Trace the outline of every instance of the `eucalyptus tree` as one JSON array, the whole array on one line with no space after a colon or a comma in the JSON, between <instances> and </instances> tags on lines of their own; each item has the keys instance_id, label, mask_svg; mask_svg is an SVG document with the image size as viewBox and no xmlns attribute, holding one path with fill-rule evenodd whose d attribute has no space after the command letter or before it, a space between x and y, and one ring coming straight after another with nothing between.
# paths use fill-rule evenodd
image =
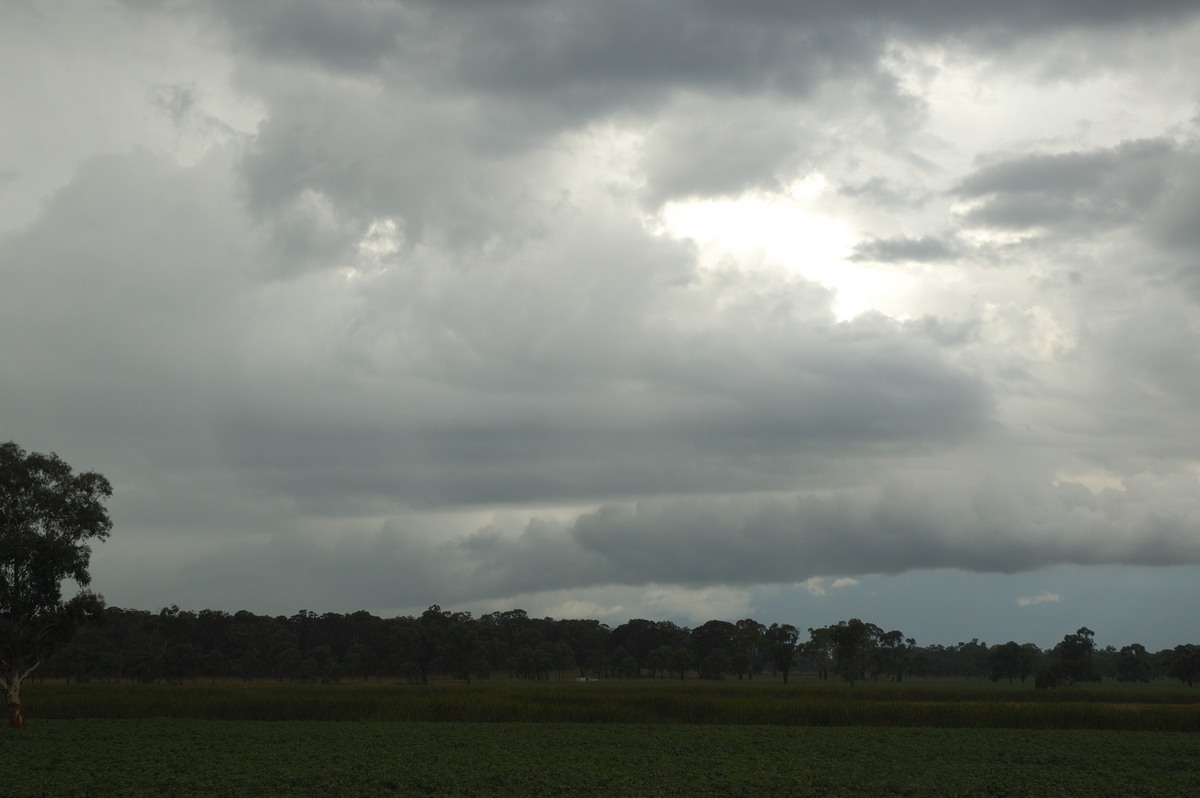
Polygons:
<instances>
[{"instance_id":1,"label":"eucalyptus tree","mask_svg":"<svg viewBox=\"0 0 1200 798\"><path fill-rule=\"evenodd\" d=\"M24 728L20 697L22 683L54 650L70 638L81 621L101 615L103 599L87 590L91 549L88 541L106 539L113 526L103 502L113 493L109 481L99 473L89 471L77 473L55 454L28 453L12 441L0 445L0 685L5 689L11 727ZM73 598L63 600L63 582L73 582L81 589Z\"/></svg>"},{"instance_id":2,"label":"eucalyptus tree","mask_svg":"<svg viewBox=\"0 0 1200 798\"><path fill-rule=\"evenodd\" d=\"M872 623L865 623L859 619L853 618L829 628L836 655L836 672L853 686L855 682L866 677L868 668L884 634L881 628Z\"/></svg>"},{"instance_id":3,"label":"eucalyptus tree","mask_svg":"<svg viewBox=\"0 0 1200 798\"><path fill-rule=\"evenodd\" d=\"M766 631L765 636L771 661L775 669L781 673L784 684L788 683L790 672L794 664L799 646L799 631L794 625L773 623Z\"/></svg>"}]
</instances>

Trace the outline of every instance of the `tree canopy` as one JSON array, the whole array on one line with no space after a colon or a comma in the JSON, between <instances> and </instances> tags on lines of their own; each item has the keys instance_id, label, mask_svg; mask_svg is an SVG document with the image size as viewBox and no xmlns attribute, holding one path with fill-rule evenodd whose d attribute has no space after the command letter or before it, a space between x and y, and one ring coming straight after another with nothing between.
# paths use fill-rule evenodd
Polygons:
<instances>
[{"instance_id":1,"label":"tree canopy","mask_svg":"<svg viewBox=\"0 0 1200 798\"><path fill-rule=\"evenodd\" d=\"M22 728L24 724L20 700L21 684L53 650L70 637L81 620L98 614L103 605L100 598L89 591L90 540L105 540L113 526L103 502L113 493L108 479L93 471L77 473L55 454L28 453L12 441L0 445L0 684L5 688L12 727ZM81 591L67 601L62 598L62 584L73 580Z\"/></svg>"}]
</instances>

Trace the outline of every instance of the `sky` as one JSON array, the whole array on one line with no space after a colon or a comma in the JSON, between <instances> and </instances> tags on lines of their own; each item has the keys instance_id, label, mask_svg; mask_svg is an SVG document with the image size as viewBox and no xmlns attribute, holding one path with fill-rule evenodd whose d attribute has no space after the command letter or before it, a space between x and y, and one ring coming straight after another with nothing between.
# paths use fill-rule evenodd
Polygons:
<instances>
[{"instance_id":1,"label":"sky","mask_svg":"<svg viewBox=\"0 0 1200 798\"><path fill-rule=\"evenodd\" d=\"M1102 645L1200 643L1200 7L1193 1L1014 0L1006 3L745 0L172 0L8 0L0 10L0 438L110 477L113 535L93 548L92 587L116 607L414 614L431 604L476 614L519 607L536 616L698 623L746 618L815 628L855 616L930 643L1030 641L1046 648L1085 625Z\"/></svg>"}]
</instances>

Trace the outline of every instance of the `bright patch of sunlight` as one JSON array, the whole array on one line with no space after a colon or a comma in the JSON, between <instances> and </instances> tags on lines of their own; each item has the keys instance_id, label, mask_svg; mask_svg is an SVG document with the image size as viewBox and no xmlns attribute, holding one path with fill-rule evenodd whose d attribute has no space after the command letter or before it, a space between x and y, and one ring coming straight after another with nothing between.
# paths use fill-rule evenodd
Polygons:
<instances>
[{"instance_id":1,"label":"bright patch of sunlight","mask_svg":"<svg viewBox=\"0 0 1200 798\"><path fill-rule=\"evenodd\" d=\"M882 306L884 298L898 289L896 276L849 260L855 238L845 223L820 212L815 205L828 186L824 177L818 174L796 181L783 193L752 191L735 198L712 199L672 202L663 207L655 233L679 239L691 239L699 248L702 268L716 268L734 261L740 268L784 268L837 291L833 310L840 321Z\"/></svg>"},{"instance_id":2,"label":"bright patch of sunlight","mask_svg":"<svg viewBox=\"0 0 1200 798\"><path fill-rule=\"evenodd\" d=\"M367 274L386 271L390 260L400 251L404 243L403 229L391 218L375 219L357 244L359 257L353 265L348 265L341 270L344 277L351 280L359 278Z\"/></svg>"}]
</instances>

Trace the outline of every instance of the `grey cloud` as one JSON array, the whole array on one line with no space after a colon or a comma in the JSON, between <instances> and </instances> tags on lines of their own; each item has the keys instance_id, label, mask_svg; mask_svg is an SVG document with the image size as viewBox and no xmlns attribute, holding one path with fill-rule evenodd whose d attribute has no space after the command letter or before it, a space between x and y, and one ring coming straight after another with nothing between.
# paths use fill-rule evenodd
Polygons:
<instances>
[{"instance_id":1,"label":"grey cloud","mask_svg":"<svg viewBox=\"0 0 1200 798\"><path fill-rule=\"evenodd\" d=\"M1178 152L1172 164L1163 189L1150 213L1149 229L1155 240L1171 249L1192 254L1195 263L1195 253L1200 250L1200 226L1196 222L1197 213L1200 208L1200 154L1194 141L1190 146Z\"/></svg>"},{"instance_id":2,"label":"grey cloud","mask_svg":"<svg viewBox=\"0 0 1200 798\"><path fill-rule=\"evenodd\" d=\"M307 0L300 2L273 0L251 3L222 0L214 0L213 5L219 15L225 18L237 37L247 45L272 58L315 62L341 70L358 71L369 70L377 66L381 60L394 54L400 38L409 27L411 14L404 3L396 2L379 3L368 0Z\"/></svg>"},{"instance_id":3,"label":"grey cloud","mask_svg":"<svg viewBox=\"0 0 1200 798\"><path fill-rule=\"evenodd\" d=\"M77 151L120 150L82 163L25 227L0 237L0 409L9 436L115 478L118 528L96 580L186 605L336 609L460 603L604 585L762 585L829 576L950 568L1004 573L1061 564L1197 562L1195 302L1176 286L1197 287L1197 145L1181 135L1051 155L1009 149L962 176L952 171L974 144L954 110L926 107L926 75L889 74L895 52L946 43L951 84L961 60L1001 90L1046 71L1065 40L1081 49L1080 63L1115 65L1102 44L1195 11L1193 5L1022 1L1014 4L555 2L209 3L199 24L188 5L171 7L171 25L136 29L200 37L215 47L212 60L158 72L122 67L96 85L128 87L146 118L42 160L69 164ZM873 312L837 322L832 292L775 263L711 262L697 245L649 233L643 215L659 202L777 187L816 172L832 185L808 209L860 237L857 259L875 261L918 317L901 322ZM255 134L215 135L230 94L228 82L264 112ZM1011 141L1052 141L1041 132L1014 119ZM887 264L936 262L938 280ZM996 230L1020 233L1020 243L976 245ZM1117 123L1099 121L1087 137L1112 142ZM173 137L184 164L127 143L170 149ZM946 231L946 202L968 206ZM914 149L943 160L943 173L914 157Z\"/></svg>"},{"instance_id":4,"label":"grey cloud","mask_svg":"<svg viewBox=\"0 0 1200 798\"><path fill-rule=\"evenodd\" d=\"M779 101L740 101L731 98L712 104L696 103L665 115L666 119L653 129L644 157L652 204L658 204L671 197L737 195L750 188L776 189L796 168L797 156L815 135L802 124L798 124L794 114L779 113L773 106Z\"/></svg>"},{"instance_id":5,"label":"grey cloud","mask_svg":"<svg viewBox=\"0 0 1200 798\"><path fill-rule=\"evenodd\" d=\"M967 220L973 224L1018 230L1039 227L1072 229L1097 225L1125 224L1139 220L1161 192L1177 157L1176 145L1167 140L1142 140L1127 142L1115 148L1087 152L1026 156L1005 160L983 167L959 183L953 192L958 196L978 201L978 205L966 213Z\"/></svg>"},{"instance_id":6,"label":"grey cloud","mask_svg":"<svg viewBox=\"0 0 1200 798\"><path fill-rule=\"evenodd\" d=\"M661 122L649 154L651 193L657 200L676 193L726 192L766 183L797 164L809 134L785 111L771 108L775 98L802 97L827 80L853 77L871 82L874 101L888 100L901 117L908 100L876 66L880 42L848 25L830 36L806 26L792 28L711 17L705 10L673 3L621 2L418 7L414 5L376 6L361 18L386 17L355 29L388 32L366 42L343 38L335 25L328 43L312 34L312 20L326 14L323 4L267 5L243 12L239 3L230 10L233 35L251 36L252 46L265 57L296 51L307 54L292 78L257 78L249 68L244 79L273 107L244 169L249 195L260 212L309 188L362 210L403 215L415 240L429 222L452 228L453 238L480 240L496 228L496 219L479 218L502 205L483 198L518 179L529 165L521 156L554 144L555 135L610 118L637 117ZM304 66L332 58L340 64L352 52L373 62L362 87L347 92L344 85L310 80ZM747 97L745 118L729 118L729 109L700 104L694 121L679 129L678 114L661 114L680 94L715 92L728 99ZM378 41L398 37L390 54Z\"/></svg>"},{"instance_id":7,"label":"grey cloud","mask_svg":"<svg viewBox=\"0 0 1200 798\"><path fill-rule=\"evenodd\" d=\"M135 451L175 468L222 466L246 486L318 515L376 514L395 506L563 501L702 491L780 489L798 470L837 469L831 461L855 452L953 445L986 425L991 409L987 386L948 362L928 336L877 315L834 325L826 293L794 279L773 284L739 274L706 281L694 274L688 248L647 234L636 221L596 214L583 220L565 209L553 245L541 240L494 256L485 268L431 254L410 254L389 269L355 282L328 272L281 281L258 266L274 234L233 215L232 151L185 170L145 154L95 160L51 204L39 224L4 243L4 263L41 265L6 269L5 339L27 341L3 360L8 373L45 373L10 389L9 403L50 426L65 414L78 426L128 434ZM63 382L58 406L38 408L37 387ZM85 398L65 388L70 380L90 379ZM39 327L60 332L27 339L22 331Z\"/></svg>"},{"instance_id":8,"label":"grey cloud","mask_svg":"<svg viewBox=\"0 0 1200 798\"><path fill-rule=\"evenodd\" d=\"M927 315L906 324L921 334L925 335L942 346L951 347L963 346L979 340L982 326L978 318L962 320L944 319Z\"/></svg>"},{"instance_id":9,"label":"grey cloud","mask_svg":"<svg viewBox=\"0 0 1200 798\"><path fill-rule=\"evenodd\" d=\"M1151 188L1161 180L1162 164L1175 149L1169 140L1130 141L1115 148L1084 153L1074 152L1057 155L1037 155L1002 161L982 168L962 181L954 191L961 196L975 197L996 193L1076 193L1100 188L1114 178L1126 177L1125 172L1152 171L1141 188Z\"/></svg>"},{"instance_id":10,"label":"grey cloud","mask_svg":"<svg viewBox=\"0 0 1200 798\"><path fill-rule=\"evenodd\" d=\"M155 88L152 94L152 103L164 111L176 125L182 124L195 110L197 103L197 88L193 85L162 85Z\"/></svg>"},{"instance_id":11,"label":"grey cloud","mask_svg":"<svg viewBox=\"0 0 1200 798\"><path fill-rule=\"evenodd\" d=\"M1003 159L980 168L956 185L953 194L971 203L961 216L967 225L1037 234L1037 238L1089 244L1103 241L1118 249L1136 241L1155 256L1137 263L1135 278L1167 281L1182 286L1192 297L1200 297L1200 269L1196 255L1200 241L1194 221L1200 202L1200 164L1195 137L1181 141L1158 139L1128 141L1114 147L1052 155L1034 155ZM1075 253L1066 250L1060 257L1075 257Z\"/></svg>"},{"instance_id":12,"label":"grey cloud","mask_svg":"<svg viewBox=\"0 0 1200 798\"><path fill-rule=\"evenodd\" d=\"M928 199L927 192L915 192L888 179L876 176L860 183L838 186L838 193L877 207L907 210L925 204Z\"/></svg>"},{"instance_id":13,"label":"grey cloud","mask_svg":"<svg viewBox=\"0 0 1200 798\"><path fill-rule=\"evenodd\" d=\"M477 244L505 230L506 235L519 235L529 219L514 218L531 203L528 182L537 179L537 167L519 153L507 153L474 138L492 129L479 107L422 94L379 96L368 90L346 91L331 87L301 90L299 102L286 101L264 121L240 168L250 209L265 224L291 226L284 220L315 200L328 206L330 215L365 224L378 217L396 217L404 224L403 234L409 242L424 242L429 225L444 241ZM335 260L336 248L321 254L326 261ZM343 238L341 253L350 242ZM301 219L297 231L307 225Z\"/></svg>"},{"instance_id":14,"label":"grey cloud","mask_svg":"<svg viewBox=\"0 0 1200 798\"><path fill-rule=\"evenodd\" d=\"M717 0L707 0L716 13L747 15L768 22L798 24L808 21L838 19L863 23L889 23L902 26L910 33L932 35L975 35L996 43L1007 42L1018 36L1082 26L1106 27L1135 24L1156 24L1195 14L1195 6L1187 0L1170 0L1133 4L1112 0L1108 2L1089 2L1085 0L1022 0L1001 4L968 4L946 0L917 3L893 3L886 0L855 0L834 5L776 0L751 0L734 8Z\"/></svg>"},{"instance_id":15,"label":"grey cloud","mask_svg":"<svg viewBox=\"0 0 1200 798\"><path fill-rule=\"evenodd\" d=\"M812 577L902 573L913 570L952 569L978 573L1012 573L1065 565L1174 565L1200 562L1200 543L1193 531L1200 516L1194 477L1130 480L1125 492L1107 491L1097 495L1073 483L1054 484L1035 475L992 482L986 473L971 468L953 475L893 482L874 490L814 495L678 498L605 505L564 522L534 518L517 529L489 524L466 536L438 543L421 537L407 525L390 522L375 533L334 536L325 540L281 539L212 555L188 567L204 574L225 574L232 595L245 590L238 581L261 573L275 596L339 607L341 574L355 573L357 606L417 606L434 601L459 606L548 591L620 585L742 586L798 583Z\"/></svg>"},{"instance_id":16,"label":"grey cloud","mask_svg":"<svg viewBox=\"0 0 1200 798\"><path fill-rule=\"evenodd\" d=\"M655 91L656 86L697 84L726 86L737 89L811 86L811 67L822 63L830 50L810 30L764 24L750 16L740 20L715 17L702 7L672 0L651 3L622 1L598 5L582 2L435 3L355 4L350 14L345 3L322 2L243 4L221 4L218 11L251 45L267 56L304 59L338 66L369 68L386 59L452 75L479 89L540 96L538 101L582 109L618 92L628 97ZM852 49L844 40L838 49L845 53Z\"/></svg>"},{"instance_id":17,"label":"grey cloud","mask_svg":"<svg viewBox=\"0 0 1200 798\"><path fill-rule=\"evenodd\" d=\"M388 74L401 83L424 80L443 91L498 92L537 105L556 107L579 119L660 100L664 92L692 89L745 93L776 92L801 96L836 73L870 77L889 40L896 36L969 37L977 44L1008 45L1029 35L1079 28L1161 24L1197 11L1187 0L1156 3L1021 2L992 6L946 2L911 4L868 2L830 4L761 2L738 4L623 0L599 4L579 0L515 2L438 2L380 3L309 0L305 2L214 3L214 12L251 51L264 56Z\"/></svg>"},{"instance_id":18,"label":"grey cloud","mask_svg":"<svg viewBox=\"0 0 1200 798\"><path fill-rule=\"evenodd\" d=\"M656 203L672 196L733 193L749 187L768 186L815 159L812 142L825 141L822 151L863 139L864 129L879 128L880 147L895 149L897 134L921 117L921 108L880 65L889 35L889 21L946 30L1067 24L1108 18L1096 8L1023 6L1006 13L965 13L952 4L925 16L882 6L752 6L730 15L725 8L667 1L647 3L370 4L351 13L323 2L219 6L235 36L247 37L253 53L301 60L291 78L259 78L248 65L243 78L273 108L244 167L249 196L261 212L311 189L361 213L403 215L415 241L430 223L449 228L451 239L481 241L504 224L495 215L504 202L491 201L531 166L523 156L554 145L554 136L601 120L634 116L659 124L647 151L649 198ZM841 123L797 119L787 101L810 98L817 86L853 81L856 88L837 92L841 106L819 109ZM1021 209L1060 215L1071 212L1044 196L1011 208L998 198L980 222L1027 226L1033 216ZM359 88L311 78L304 65L352 65L365 73ZM698 104L691 120L670 105L689 93L727 100L720 107ZM1107 13L1121 19L1155 18L1150 8L1136 13L1111 7ZM747 115L740 118L728 106L738 96Z\"/></svg>"},{"instance_id":19,"label":"grey cloud","mask_svg":"<svg viewBox=\"0 0 1200 798\"><path fill-rule=\"evenodd\" d=\"M797 469L836 469L829 460L881 448L953 444L985 424L991 407L984 387L947 365L923 334L880 320L837 326L783 320L769 326L753 304L741 313L716 315L694 332L682 332L637 314L628 318L621 333L602 317L578 330L553 322L561 337L552 348L524 337L537 331L501 326L457 329L446 341L489 350L470 368L451 349L431 356L432 373L419 363L383 365L379 384L365 397L358 389L353 418L337 421L337 391L313 394L303 387L281 386L278 397L228 409L221 436L227 455L254 479L309 506L345 511L345 505L373 497L411 504L559 501L672 492L779 489ZM655 298L660 313L686 298L669 293ZM405 332L404 338L430 337L434 321ZM512 355L544 347L537 361ZM481 286L468 293L504 298ZM300 403L286 397L309 395ZM572 304L565 294L554 301Z\"/></svg>"},{"instance_id":20,"label":"grey cloud","mask_svg":"<svg viewBox=\"0 0 1200 798\"><path fill-rule=\"evenodd\" d=\"M570 534L582 550L602 554L611 566L602 579L634 583L737 584L798 581L817 575L895 573L915 568L947 568L991 572L1012 572L1065 563L1165 564L1200 560L1200 541L1191 532L1200 508L1189 494L1196 480L1185 478L1133 487L1128 496L1110 492L1097 496L1077 485L1010 479L1001 484L975 483L953 476L941 484L895 483L868 496L855 495L736 501L651 502L629 507L605 508L579 518Z\"/></svg>"},{"instance_id":21,"label":"grey cloud","mask_svg":"<svg viewBox=\"0 0 1200 798\"><path fill-rule=\"evenodd\" d=\"M468 83L492 90L509 91L571 106L578 103L592 106L651 97L666 88L701 87L739 92L775 91L804 94L834 65L871 64L877 43L850 30L839 31L836 43L809 26L768 26L750 15L716 20L700 8L678 3L617 2L600 5L579 2L565 7L565 13L547 13L546 7L530 7L520 19L505 11L488 20L475 39L483 46L463 49L458 70ZM498 29L510 35L502 39L493 34Z\"/></svg>"},{"instance_id":22,"label":"grey cloud","mask_svg":"<svg viewBox=\"0 0 1200 798\"><path fill-rule=\"evenodd\" d=\"M851 259L858 261L893 262L933 262L951 260L958 256L959 248L955 242L932 236L911 237L900 236L889 238L874 238L857 244Z\"/></svg>"},{"instance_id":23,"label":"grey cloud","mask_svg":"<svg viewBox=\"0 0 1200 798\"><path fill-rule=\"evenodd\" d=\"M1109 426L1115 436L1136 431L1159 438L1154 447L1155 454L1186 460L1193 443L1187 422L1177 423L1189 417L1200 391L1200 333L1195 322L1195 305L1180 299L1159 300L1144 298L1129 314L1095 326L1106 356L1123 377L1115 381L1101 406L1110 416ZM1123 453L1132 458L1145 457L1147 453L1144 449Z\"/></svg>"},{"instance_id":24,"label":"grey cloud","mask_svg":"<svg viewBox=\"0 0 1200 798\"><path fill-rule=\"evenodd\" d=\"M50 200L42 217L20 233L0 239L0 272L7 290L0 292L0 335L11 344L0 356L0 368L15 378L5 388L5 410L19 415L29 435L52 436L69 426L85 440L98 442L109 435L121 438L123 456L106 470L138 462L168 469L180 464L176 438L189 439L206 426L206 396L220 391L222 362L231 352L228 328L235 316L233 296L244 285L240 274L254 253L251 240L228 204L230 154L217 152L202 166L184 173L168 160L142 151L123 157L100 157L83 164L74 182Z\"/></svg>"}]
</instances>

